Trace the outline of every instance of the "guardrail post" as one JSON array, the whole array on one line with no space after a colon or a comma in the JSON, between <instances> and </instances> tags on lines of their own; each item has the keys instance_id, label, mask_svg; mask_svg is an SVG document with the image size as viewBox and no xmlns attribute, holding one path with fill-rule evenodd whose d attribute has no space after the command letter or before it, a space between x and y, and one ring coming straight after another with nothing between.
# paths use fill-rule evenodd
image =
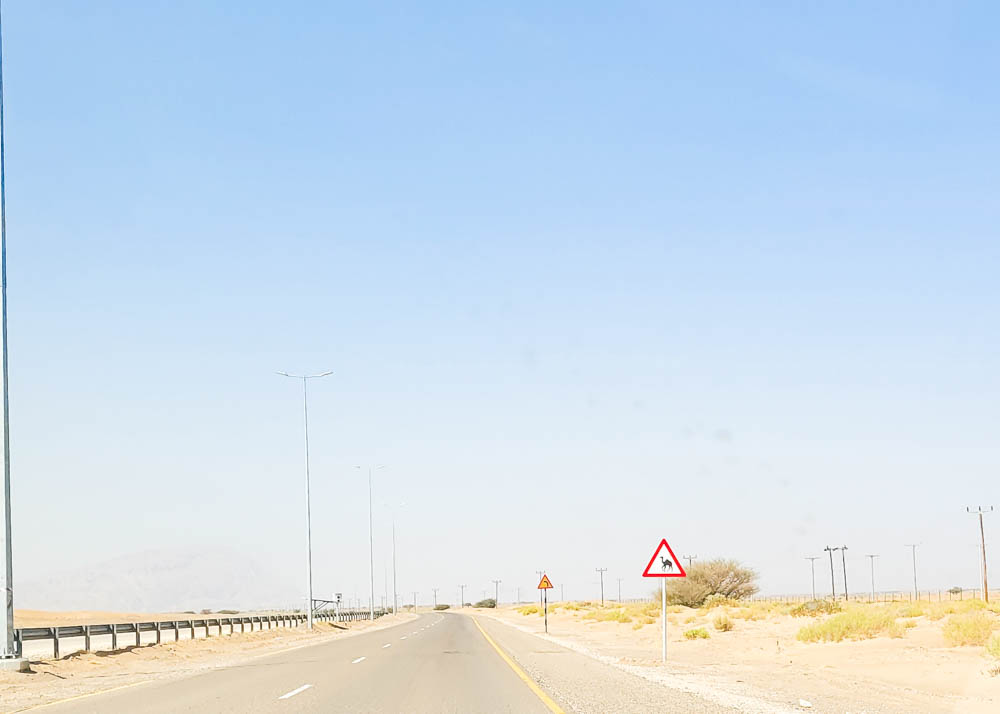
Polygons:
<instances>
[{"instance_id":1,"label":"guardrail post","mask_svg":"<svg viewBox=\"0 0 1000 714\"><path fill-rule=\"evenodd\" d=\"M179 622L177 621L173 621L173 626L175 638L175 642L179 642Z\"/></svg>"},{"instance_id":2,"label":"guardrail post","mask_svg":"<svg viewBox=\"0 0 1000 714\"><path fill-rule=\"evenodd\" d=\"M191 639L194 640L195 638L195 629L194 620L192 619L190 620L189 620Z\"/></svg>"},{"instance_id":3,"label":"guardrail post","mask_svg":"<svg viewBox=\"0 0 1000 714\"><path fill-rule=\"evenodd\" d=\"M155 625L156 639L156 644L159 645L161 644L161 623L156 621Z\"/></svg>"},{"instance_id":4,"label":"guardrail post","mask_svg":"<svg viewBox=\"0 0 1000 714\"><path fill-rule=\"evenodd\" d=\"M139 622L134 623L135 633L135 647L141 647L141 638Z\"/></svg>"},{"instance_id":5,"label":"guardrail post","mask_svg":"<svg viewBox=\"0 0 1000 714\"><path fill-rule=\"evenodd\" d=\"M84 652L91 652L91 644L90 625L84 625L84 637L85 643Z\"/></svg>"},{"instance_id":6,"label":"guardrail post","mask_svg":"<svg viewBox=\"0 0 1000 714\"><path fill-rule=\"evenodd\" d=\"M58 626L52 628L53 636L53 645L54 659L59 659L60 655L59 644L59 639Z\"/></svg>"},{"instance_id":7,"label":"guardrail post","mask_svg":"<svg viewBox=\"0 0 1000 714\"><path fill-rule=\"evenodd\" d=\"M117 642L117 624L111 624L112 646L112 651L116 651L118 649Z\"/></svg>"},{"instance_id":8,"label":"guardrail post","mask_svg":"<svg viewBox=\"0 0 1000 714\"><path fill-rule=\"evenodd\" d=\"M205 622L206 638L206 639L210 637L210 620L206 618L204 621Z\"/></svg>"}]
</instances>

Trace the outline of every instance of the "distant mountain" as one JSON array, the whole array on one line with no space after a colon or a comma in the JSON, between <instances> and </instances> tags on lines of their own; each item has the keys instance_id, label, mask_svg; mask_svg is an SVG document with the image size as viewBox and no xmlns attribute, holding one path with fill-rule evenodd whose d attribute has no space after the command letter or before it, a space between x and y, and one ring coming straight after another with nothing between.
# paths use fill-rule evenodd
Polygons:
<instances>
[{"instance_id":1,"label":"distant mountain","mask_svg":"<svg viewBox=\"0 0 1000 714\"><path fill-rule=\"evenodd\" d=\"M151 551L123 556L85 568L54 574L42 579L15 584L15 603L18 608L48 610L112 610L136 612L235 609L282 608L301 605L297 584L278 577L273 569L235 549L184 549Z\"/></svg>"}]
</instances>

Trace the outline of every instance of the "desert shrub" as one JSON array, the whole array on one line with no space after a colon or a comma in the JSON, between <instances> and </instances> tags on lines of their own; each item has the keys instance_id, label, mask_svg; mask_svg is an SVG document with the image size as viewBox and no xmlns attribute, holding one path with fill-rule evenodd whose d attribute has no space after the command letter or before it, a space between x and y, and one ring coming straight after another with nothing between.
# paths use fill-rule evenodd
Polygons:
<instances>
[{"instance_id":1,"label":"desert shrub","mask_svg":"<svg viewBox=\"0 0 1000 714\"><path fill-rule=\"evenodd\" d=\"M229 615L239 614L241 610L226 609L222 609L224 610L217 610L218 614Z\"/></svg>"},{"instance_id":2,"label":"desert shrub","mask_svg":"<svg viewBox=\"0 0 1000 714\"><path fill-rule=\"evenodd\" d=\"M561 606L566 610L571 611L577 611L582 609L581 603L575 602L567 602Z\"/></svg>"},{"instance_id":3,"label":"desert shrub","mask_svg":"<svg viewBox=\"0 0 1000 714\"><path fill-rule=\"evenodd\" d=\"M734 627L733 623L726 614L719 614L713 620L713 626L717 631L726 632L731 631Z\"/></svg>"},{"instance_id":4,"label":"desert shrub","mask_svg":"<svg viewBox=\"0 0 1000 714\"><path fill-rule=\"evenodd\" d=\"M960 614L951 615L943 627L943 633L946 640L951 646L976 645L985 645L996 626L996 619L991 615L981 611L977 611Z\"/></svg>"},{"instance_id":5,"label":"desert shrub","mask_svg":"<svg viewBox=\"0 0 1000 714\"><path fill-rule=\"evenodd\" d=\"M947 592L952 595L959 595L963 592L963 588L959 586L955 586L951 588L947 591Z\"/></svg>"},{"instance_id":6,"label":"desert shrub","mask_svg":"<svg viewBox=\"0 0 1000 714\"><path fill-rule=\"evenodd\" d=\"M684 632L684 637L689 640L700 639L708 639L710 636L708 632L703 628L694 628L696 629L691 629Z\"/></svg>"},{"instance_id":7,"label":"desert shrub","mask_svg":"<svg viewBox=\"0 0 1000 714\"><path fill-rule=\"evenodd\" d=\"M897 623L893 613L886 609L860 608L853 608L833 615L826 619L801 628L797 634L797 639L804 642L813 642L826 641L839 642L845 639L855 640L870 639L886 633L889 637L903 637L903 627Z\"/></svg>"},{"instance_id":8,"label":"desert shrub","mask_svg":"<svg viewBox=\"0 0 1000 714\"><path fill-rule=\"evenodd\" d=\"M475 603L474 607L481 608L496 608L496 603L495 599L491 598L486 598Z\"/></svg>"},{"instance_id":9,"label":"desert shrub","mask_svg":"<svg viewBox=\"0 0 1000 714\"><path fill-rule=\"evenodd\" d=\"M532 605L520 606L517 610L520 614L527 616L527 615L536 614L540 611L537 605Z\"/></svg>"},{"instance_id":10,"label":"desert shrub","mask_svg":"<svg viewBox=\"0 0 1000 714\"><path fill-rule=\"evenodd\" d=\"M827 615L836 613L841 611L842 607L839 601L831 600L813 600L801 604L794 607L790 610L789 614L795 617L811 616L816 617L822 615Z\"/></svg>"},{"instance_id":11,"label":"desert shrub","mask_svg":"<svg viewBox=\"0 0 1000 714\"><path fill-rule=\"evenodd\" d=\"M694 622L697 620L697 616L693 615L690 615L683 620L684 624L689 624Z\"/></svg>"},{"instance_id":12,"label":"desert shrub","mask_svg":"<svg viewBox=\"0 0 1000 714\"><path fill-rule=\"evenodd\" d=\"M446 610L450 608L450 604L436 604L433 609L437 611Z\"/></svg>"},{"instance_id":13,"label":"desert shrub","mask_svg":"<svg viewBox=\"0 0 1000 714\"><path fill-rule=\"evenodd\" d=\"M734 560L718 559L691 564L687 572L687 577L678 579L668 585L667 597L669 603L701 608L710 596L718 596L712 603L726 604L730 601L746 599L759 591L756 583L757 573Z\"/></svg>"},{"instance_id":14,"label":"desert shrub","mask_svg":"<svg viewBox=\"0 0 1000 714\"><path fill-rule=\"evenodd\" d=\"M606 609L597 609L588 611L584 616L584 619L592 619L600 622L607 621L613 621L623 623L631 622L632 619L624 608L608 608Z\"/></svg>"},{"instance_id":15,"label":"desert shrub","mask_svg":"<svg viewBox=\"0 0 1000 714\"><path fill-rule=\"evenodd\" d=\"M992 657L996 659L1000 659L1000 633L992 635L986 644L986 652Z\"/></svg>"}]
</instances>

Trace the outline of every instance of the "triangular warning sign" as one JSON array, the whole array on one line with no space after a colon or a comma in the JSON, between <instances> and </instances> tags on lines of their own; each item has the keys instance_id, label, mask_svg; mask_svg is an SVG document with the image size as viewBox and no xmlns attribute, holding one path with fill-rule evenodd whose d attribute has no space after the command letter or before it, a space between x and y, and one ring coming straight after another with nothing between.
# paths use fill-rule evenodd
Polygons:
<instances>
[{"instance_id":1,"label":"triangular warning sign","mask_svg":"<svg viewBox=\"0 0 1000 714\"><path fill-rule=\"evenodd\" d=\"M642 577L686 577L686 573L683 568L680 562L665 539L662 539L646 567Z\"/></svg>"},{"instance_id":2,"label":"triangular warning sign","mask_svg":"<svg viewBox=\"0 0 1000 714\"><path fill-rule=\"evenodd\" d=\"M546 574L543 574L542 578L537 587L537 589L551 589L554 587Z\"/></svg>"}]
</instances>

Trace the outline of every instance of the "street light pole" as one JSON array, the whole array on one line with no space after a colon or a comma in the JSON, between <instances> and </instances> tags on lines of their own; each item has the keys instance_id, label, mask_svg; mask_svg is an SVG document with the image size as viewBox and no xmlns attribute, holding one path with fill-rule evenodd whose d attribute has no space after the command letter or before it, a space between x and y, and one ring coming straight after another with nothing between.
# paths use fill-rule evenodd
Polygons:
<instances>
[{"instance_id":1,"label":"street light pole","mask_svg":"<svg viewBox=\"0 0 1000 714\"><path fill-rule=\"evenodd\" d=\"M393 615L398 614L397 580L396 555L395 521L393 517L392 532L392 552L393 574Z\"/></svg>"},{"instance_id":2,"label":"street light pole","mask_svg":"<svg viewBox=\"0 0 1000 714\"><path fill-rule=\"evenodd\" d=\"M908 544L904 547L910 547L912 554L913 581L914 585L914 596L915 600L919 600L919 593L917 585L916 564L915 552L918 544Z\"/></svg>"},{"instance_id":3,"label":"street light pole","mask_svg":"<svg viewBox=\"0 0 1000 714\"><path fill-rule=\"evenodd\" d=\"M601 606L604 607L604 595L603 578L604 572L606 572L608 568L598 568L594 569L600 574L601 601Z\"/></svg>"},{"instance_id":4,"label":"street light pole","mask_svg":"<svg viewBox=\"0 0 1000 714\"><path fill-rule=\"evenodd\" d=\"M871 598L873 603L875 600L875 589L874 566L874 562L875 558L880 557L876 554L866 554L866 557L870 559L871 573Z\"/></svg>"},{"instance_id":5,"label":"street light pole","mask_svg":"<svg viewBox=\"0 0 1000 714\"><path fill-rule=\"evenodd\" d=\"M5 669L26 670L28 661L20 658L14 638L13 584L12 569L12 523L10 465L9 395L7 311L6 228L5 203L5 162L2 60L2 21L0 21L0 316L0 331L2 335L2 378L3 444L2 448L3 468L3 519L4 565L0 591L4 604L4 612L0 620L0 663L8 659Z\"/></svg>"},{"instance_id":6,"label":"street light pole","mask_svg":"<svg viewBox=\"0 0 1000 714\"><path fill-rule=\"evenodd\" d=\"M310 481L309 448L307 388L308 380L322 378L333 373L329 371L312 375L295 375L278 371L279 375L302 380L303 391L305 461L306 493L307 548L307 574L308 586L307 625L311 630L313 626L313 589L312 566L311 533L311 504Z\"/></svg>"},{"instance_id":7,"label":"street light pole","mask_svg":"<svg viewBox=\"0 0 1000 714\"><path fill-rule=\"evenodd\" d=\"M373 553L373 519L372 496L372 472L373 468L369 465L368 472L369 510L369 525L370 547L370 593L371 597L370 604L370 617L373 622L374 618L374 576ZM380 465L374 467L376 470L384 467ZM362 469L361 465L354 468Z\"/></svg>"},{"instance_id":8,"label":"street light pole","mask_svg":"<svg viewBox=\"0 0 1000 714\"><path fill-rule=\"evenodd\" d=\"M812 589L812 598L815 602L816 598L815 577L815 560L820 558L817 556L804 557L811 562Z\"/></svg>"}]
</instances>

